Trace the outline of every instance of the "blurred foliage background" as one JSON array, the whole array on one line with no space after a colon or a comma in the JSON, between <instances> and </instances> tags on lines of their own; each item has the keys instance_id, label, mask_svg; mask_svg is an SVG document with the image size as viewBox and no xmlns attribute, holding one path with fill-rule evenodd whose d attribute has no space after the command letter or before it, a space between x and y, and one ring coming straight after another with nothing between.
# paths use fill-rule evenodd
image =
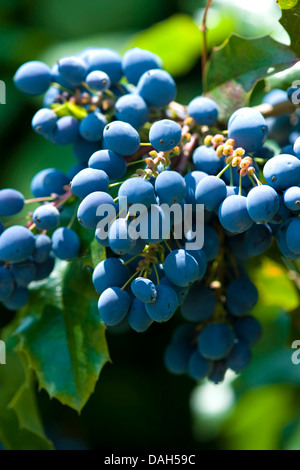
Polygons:
<instances>
[{"instance_id":1,"label":"blurred foliage background","mask_svg":"<svg viewBox=\"0 0 300 470\"><path fill-rule=\"evenodd\" d=\"M112 333L107 333L112 363L105 366L95 392L80 416L55 400L50 401L48 395L42 391L37 396L46 433L58 449L94 449L111 450L142 449L244 449L300 449L300 366L292 365L290 345L294 339L300 338L299 312L291 317L285 312L296 310L299 302L299 293L278 260L271 257L253 262L249 268L260 293L260 302L254 313L264 324L264 337L255 350L252 363L239 379L230 375L223 384L216 386L207 384L197 385L187 378L170 376L163 367L162 357L176 320L152 328L145 335ZM61 147L55 148L41 137L34 135L30 125L32 116L41 103L39 98L27 98L14 89L12 78L17 68L25 61L39 59L51 65L59 58L89 46L111 47L121 52L135 45L149 49L161 56L168 71L174 75L178 84L178 100L185 104L192 98L202 93L201 68L202 37L199 30L205 2L201 0L112 0L108 2L103 0L0 0L0 79L5 81L7 89L7 105L0 105L1 168L0 173L0 187L16 187L28 197L30 180L38 170L49 167L56 167L67 171L75 161L69 148ZM215 0L208 17L208 49L220 44L234 32L248 39L270 34L272 38L288 44L289 39L279 22L281 12L275 1ZM252 99L255 103L270 86L290 85L290 72L280 74L256 86ZM3 309L0 313L0 327L11 321L11 315ZM7 369L7 380L12 380Z\"/></svg>"}]
</instances>

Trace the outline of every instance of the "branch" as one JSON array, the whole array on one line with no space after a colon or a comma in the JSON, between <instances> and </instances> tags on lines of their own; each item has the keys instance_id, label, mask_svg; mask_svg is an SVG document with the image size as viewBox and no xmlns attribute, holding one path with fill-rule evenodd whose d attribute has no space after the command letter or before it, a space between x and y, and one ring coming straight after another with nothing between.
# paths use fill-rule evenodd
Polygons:
<instances>
[{"instance_id":1,"label":"branch","mask_svg":"<svg viewBox=\"0 0 300 470\"><path fill-rule=\"evenodd\" d=\"M203 93L205 90L205 75L207 60L207 17L210 6L211 8L212 2L214 0L207 0L206 6L204 12L202 23L200 29L202 32L203 36L203 40L202 61L202 81Z\"/></svg>"},{"instance_id":2,"label":"branch","mask_svg":"<svg viewBox=\"0 0 300 470\"><path fill-rule=\"evenodd\" d=\"M266 104L266 103L253 107L253 108L262 113L264 117L274 117L285 114L289 114L293 113L296 109L296 106L293 104L288 100L287 100L280 103L274 105Z\"/></svg>"}]
</instances>

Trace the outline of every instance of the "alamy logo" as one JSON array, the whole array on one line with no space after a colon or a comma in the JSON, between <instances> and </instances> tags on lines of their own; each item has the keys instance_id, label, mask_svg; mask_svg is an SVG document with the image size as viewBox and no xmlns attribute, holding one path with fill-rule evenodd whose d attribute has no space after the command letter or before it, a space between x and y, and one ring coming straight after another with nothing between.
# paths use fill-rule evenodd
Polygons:
<instances>
[{"instance_id":1,"label":"alamy logo","mask_svg":"<svg viewBox=\"0 0 300 470\"><path fill-rule=\"evenodd\" d=\"M2 341L0 341L0 364L1 364L5 365L6 363L6 346L4 342Z\"/></svg>"},{"instance_id":2,"label":"alamy logo","mask_svg":"<svg viewBox=\"0 0 300 470\"><path fill-rule=\"evenodd\" d=\"M0 80L0 104L6 104L6 86L4 81Z\"/></svg>"},{"instance_id":3,"label":"alamy logo","mask_svg":"<svg viewBox=\"0 0 300 470\"><path fill-rule=\"evenodd\" d=\"M291 359L293 363L293 364L298 365L300 364L300 340L296 340L292 343L291 347L292 349L296 349L296 351L292 353L292 355Z\"/></svg>"},{"instance_id":4,"label":"alamy logo","mask_svg":"<svg viewBox=\"0 0 300 470\"><path fill-rule=\"evenodd\" d=\"M300 80L295 80L292 84L291 88L294 89L294 90L290 98L293 104L298 105L300 104L300 94L299 90L300 86Z\"/></svg>"}]
</instances>

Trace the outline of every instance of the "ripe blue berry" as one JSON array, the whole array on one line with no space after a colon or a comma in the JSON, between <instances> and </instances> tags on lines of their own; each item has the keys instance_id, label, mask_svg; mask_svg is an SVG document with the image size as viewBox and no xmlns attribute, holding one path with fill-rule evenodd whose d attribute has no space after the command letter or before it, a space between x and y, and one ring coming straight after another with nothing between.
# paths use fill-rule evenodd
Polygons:
<instances>
[{"instance_id":1,"label":"ripe blue berry","mask_svg":"<svg viewBox=\"0 0 300 470\"><path fill-rule=\"evenodd\" d=\"M123 71L129 83L136 85L143 74L149 70L160 68L160 63L159 59L156 55L149 51L138 48L134 48L125 52L122 61L122 65Z\"/></svg>"},{"instance_id":2,"label":"ripe blue berry","mask_svg":"<svg viewBox=\"0 0 300 470\"><path fill-rule=\"evenodd\" d=\"M102 140L103 134L104 129L107 124L107 120L103 114L99 112L89 113L80 123L79 128L79 132L82 138L88 141L93 142L97 142Z\"/></svg>"},{"instance_id":3,"label":"ripe blue berry","mask_svg":"<svg viewBox=\"0 0 300 470\"><path fill-rule=\"evenodd\" d=\"M169 286L160 284L156 287L157 293L157 300L153 303L149 303L145 304L146 311L149 316L153 321L160 322L165 322L169 320L174 314L178 306L178 300L176 292Z\"/></svg>"},{"instance_id":4,"label":"ripe blue berry","mask_svg":"<svg viewBox=\"0 0 300 470\"><path fill-rule=\"evenodd\" d=\"M44 204L39 207L34 211L33 216L33 221L36 225L38 229L43 230L51 230L55 229L58 225L60 220L60 214L57 208L50 204Z\"/></svg>"},{"instance_id":5,"label":"ripe blue berry","mask_svg":"<svg viewBox=\"0 0 300 470\"><path fill-rule=\"evenodd\" d=\"M22 226L15 225L8 228L1 234L0 239L0 260L13 263L24 261L32 255L35 248L35 240L33 235L31 231L26 228Z\"/></svg>"},{"instance_id":6,"label":"ripe blue berry","mask_svg":"<svg viewBox=\"0 0 300 470\"><path fill-rule=\"evenodd\" d=\"M181 139L181 126L174 121L167 119L162 119L164 120L157 121L152 125L150 130L149 137L150 142L154 149L158 151L166 152L171 150L178 145Z\"/></svg>"},{"instance_id":7,"label":"ripe blue berry","mask_svg":"<svg viewBox=\"0 0 300 470\"><path fill-rule=\"evenodd\" d=\"M23 210L24 204L24 196L20 192L9 188L7 189L0 190L0 216L11 216L17 214Z\"/></svg>"},{"instance_id":8,"label":"ripe blue berry","mask_svg":"<svg viewBox=\"0 0 300 470\"><path fill-rule=\"evenodd\" d=\"M198 349L200 353L204 358L212 360L218 360L226 358L234 346L234 342L235 338L233 331L230 327L225 324L221 323L215 323L207 326L203 329L199 336L198 345Z\"/></svg>"},{"instance_id":9,"label":"ripe blue berry","mask_svg":"<svg viewBox=\"0 0 300 470\"><path fill-rule=\"evenodd\" d=\"M140 78L137 85L137 92L148 104L148 105L160 108L166 106L175 99L177 92L176 85L173 79L168 72L158 69L153 69L144 73Z\"/></svg>"},{"instance_id":10,"label":"ripe blue berry","mask_svg":"<svg viewBox=\"0 0 300 470\"><path fill-rule=\"evenodd\" d=\"M65 227L59 227L52 235L52 248L57 257L64 260L68 260L74 258L78 255L80 247L80 240L76 232L69 228Z\"/></svg>"},{"instance_id":11,"label":"ripe blue berry","mask_svg":"<svg viewBox=\"0 0 300 470\"><path fill-rule=\"evenodd\" d=\"M108 192L109 180L108 175L104 171L100 170L91 168L87 168L80 171L73 179L71 183L71 187L72 191L77 197L84 198L91 193L98 191Z\"/></svg>"},{"instance_id":12,"label":"ripe blue berry","mask_svg":"<svg viewBox=\"0 0 300 470\"><path fill-rule=\"evenodd\" d=\"M212 99L205 97L196 97L189 103L187 111L190 116L195 120L197 124L210 126L214 124L217 120L218 116L218 108L216 103Z\"/></svg>"},{"instance_id":13,"label":"ripe blue berry","mask_svg":"<svg viewBox=\"0 0 300 470\"><path fill-rule=\"evenodd\" d=\"M128 312L131 303L129 294L125 291L123 291L118 287L109 287L102 293L99 299L98 306L100 316L103 322L108 326L114 326L120 323L125 317Z\"/></svg>"},{"instance_id":14,"label":"ripe blue berry","mask_svg":"<svg viewBox=\"0 0 300 470\"><path fill-rule=\"evenodd\" d=\"M102 170L108 175L109 179L113 180L117 180L121 178L126 174L127 168L126 163L123 157L117 154L110 150L104 149L95 152L91 156L88 162L88 166L95 169Z\"/></svg>"},{"instance_id":15,"label":"ripe blue berry","mask_svg":"<svg viewBox=\"0 0 300 470\"><path fill-rule=\"evenodd\" d=\"M18 69L14 77L14 82L16 87L22 92L29 95L40 95L46 92L50 85L51 77L50 69L47 65L42 62L36 61L32 61L24 64Z\"/></svg>"},{"instance_id":16,"label":"ripe blue berry","mask_svg":"<svg viewBox=\"0 0 300 470\"><path fill-rule=\"evenodd\" d=\"M134 154L139 149L140 145L140 138L138 132L130 124L120 121L114 121L106 126L104 130L103 136L104 140L104 146L110 150L120 155L127 156Z\"/></svg>"},{"instance_id":17,"label":"ripe blue berry","mask_svg":"<svg viewBox=\"0 0 300 470\"><path fill-rule=\"evenodd\" d=\"M140 96L136 94L128 94L124 95L118 99L115 105L115 115L119 121L123 121L126 122L136 129L138 129L144 125L148 121L149 117L149 110L147 105L144 99Z\"/></svg>"}]
</instances>

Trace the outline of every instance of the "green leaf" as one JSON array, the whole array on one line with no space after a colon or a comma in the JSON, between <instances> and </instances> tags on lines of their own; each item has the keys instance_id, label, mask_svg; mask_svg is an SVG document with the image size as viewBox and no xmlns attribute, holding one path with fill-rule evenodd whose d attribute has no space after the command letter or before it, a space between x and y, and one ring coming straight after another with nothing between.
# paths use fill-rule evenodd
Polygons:
<instances>
[{"instance_id":1,"label":"green leaf","mask_svg":"<svg viewBox=\"0 0 300 470\"><path fill-rule=\"evenodd\" d=\"M232 80L210 91L207 95L218 103L219 113L218 119L222 122L227 122L232 113L241 107L248 106L251 93L245 91L241 84L238 83L234 80Z\"/></svg>"},{"instance_id":2,"label":"green leaf","mask_svg":"<svg viewBox=\"0 0 300 470\"><path fill-rule=\"evenodd\" d=\"M298 2L298 0L277 0L277 2L281 9L290 9L296 6Z\"/></svg>"},{"instance_id":3,"label":"green leaf","mask_svg":"<svg viewBox=\"0 0 300 470\"><path fill-rule=\"evenodd\" d=\"M223 435L226 440L226 450L278 450L279 444L279 437L282 429L293 416L294 411L293 406L293 392L289 387L278 385L256 390L248 390L239 400L232 414L227 421L223 430Z\"/></svg>"},{"instance_id":4,"label":"green leaf","mask_svg":"<svg viewBox=\"0 0 300 470\"><path fill-rule=\"evenodd\" d=\"M30 365L36 373L40 386L46 390L50 396L57 398L60 402L80 411L84 406L93 392L101 370L109 358L109 354L105 337L105 328L100 319L97 307L97 297L93 288L90 274L83 266L82 261L78 260L69 263L61 262L50 277L44 288L40 289L38 285L32 293L30 302L23 312L24 319L15 332L20 336L22 350L25 354Z\"/></svg>"},{"instance_id":5,"label":"green leaf","mask_svg":"<svg viewBox=\"0 0 300 470\"><path fill-rule=\"evenodd\" d=\"M289 9L283 10L282 19L281 17L280 22L285 29L288 33L290 37L291 43L291 48L296 54L299 59L300 57L300 46L299 25L300 5L297 1L297 3L294 7Z\"/></svg>"},{"instance_id":6,"label":"green leaf","mask_svg":"<svg viewBox=\"0 0 300 470\"><path fill-rule=\"evenodd\" d=\"M207 89L211 90L232 80L234 80L243 87L246 92L251 91L257 81L268 76L293 65L298 60L293 52L286 46L275 41L268 36L257 39L246 39L233 35L220 47L215 49L212 54L211 61L208 68L206 80L207 84Z\"/></svg>"},{"instance_id":7,"label":"green leaf","mask_svg":"<svg viewBox=\"0 0 300 470\"><path fill-rule=\"evenodd\" d=\"M153 25L148 29L134 36L131 41L127 44L125 49L133 47L138 47L150 50L162 58L165 69L174 76L187 73L196 63L201 55L202 47L202 36L198 27L190 16L183 14L176 14L164 21Z\"/></svg>"},{"instance_id":8,"label":"green leaf","mask_svg":"<svg viewBox=\"0 0 300 470\"><path fill-rule=\"evenodd\" d=\"M53 449L52 443L46 438L37 408L35 393L32 383L32 375L20 355L16 350L17 344L17 339L9 336L6 342L6 348L7 356L6 365L0 365L0 440L4 445L7 450L49 450Z\"/></svg>"}]
</instances>

